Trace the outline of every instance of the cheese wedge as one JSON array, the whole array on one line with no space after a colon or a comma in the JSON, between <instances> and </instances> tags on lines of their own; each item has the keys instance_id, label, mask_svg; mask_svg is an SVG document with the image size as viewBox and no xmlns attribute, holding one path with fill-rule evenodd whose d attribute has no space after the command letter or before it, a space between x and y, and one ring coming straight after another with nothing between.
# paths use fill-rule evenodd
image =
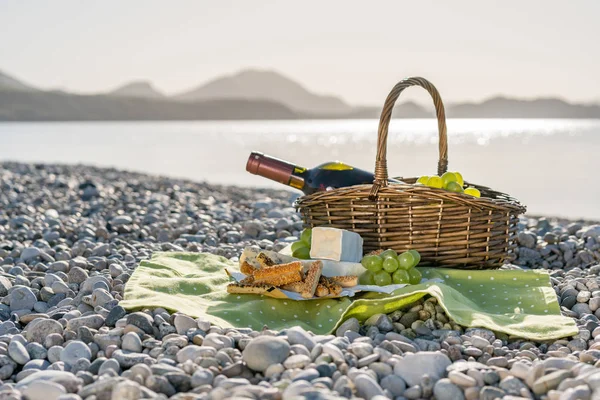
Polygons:
<instances>
[{"instance_id":1,"label":"cheese wedge","mask_svg":"<svg viewBox=\"0 0 600 400\"><path fill-rule=\"evenodd\" d=\"M363 240L359 234L349 231L335 228L315 227L312 231L312 235L310 255L311 259L321 259L337 261L342 261L359 263L363 255Z\"/></svg>"}]
</instances>

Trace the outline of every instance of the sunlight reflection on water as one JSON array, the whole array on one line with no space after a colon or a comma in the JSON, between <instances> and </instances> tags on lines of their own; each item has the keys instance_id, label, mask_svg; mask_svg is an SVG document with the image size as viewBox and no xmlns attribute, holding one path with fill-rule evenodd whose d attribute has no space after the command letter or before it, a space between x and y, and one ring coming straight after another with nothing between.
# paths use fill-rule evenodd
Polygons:
<instances>
[{"instance_id":1,"label":"sunlight reflection on water","mask_svg":"<svg viewBox=\"0 0 600 400\"><path fill-rule=\"evenodd\" d=\"M0 160L82 163L116 167L149 173L246 186L283 187L279 184L246 173L245 166L249 151L256 150L309 167L328 161L338 159L367 170L373 170L376 152L378 120L308 120L304 121L232 121L45 123L0 123ZM508 193L522 200L533 213L586 217L600 219L600 185L596 184L600 162L600 120L474 119L449 119L448 124L448 148L450 170L460 170L467 179ZM399 119L391 122L387 146L388 168L392 176L415 176L435 173L438 156L437 122L433 119L412 120Z\"/></svg>"}]
</instances>

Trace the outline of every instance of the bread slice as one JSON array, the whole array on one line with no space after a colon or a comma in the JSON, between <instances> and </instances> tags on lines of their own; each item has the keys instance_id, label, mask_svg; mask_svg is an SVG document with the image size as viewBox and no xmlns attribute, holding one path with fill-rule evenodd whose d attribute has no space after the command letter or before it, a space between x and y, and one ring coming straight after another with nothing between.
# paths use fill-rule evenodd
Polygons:
<instances>
[{"instance_id":1,"label":"bread slice","mask_svg":"<svg viewBox=\"0 0 600 400\"><path fill-rule=\"evenodd\" d=\"M329 295L329 290L326 286L322 284L318 284L316 289L315 292L315 296L320 297L326 296Z\"/></svg>"},{"instance_id":2,"label":"bread slice","mask_svg":"<svg viewBox=\"0 0 600 400\"><path fill-rule=\"evenodd\" d=\"M258 269L253 266L246 261L243 261L241 264L240 268L240 272L245 275L251 275L255 273Z\"/></svg>"},{"instance_id":3,"label":"bread slice","mask_svg":"<svg viewBox=\"0 0 600 400\"><path fill-rule=\"evenodd\" d=\"M300 281L292 283L288 284L287 284L281 287L281 289L293 292L300 293L301 293L304 288L306 282Z\"/></svg>"},{"instance_id":4,"label":"bread slice","mask_svg":"<svg viewBox=\"0 0 600 400\"><path fill-rule=\"evenodd\" d=\"M301 293L303 298L311 298L313 297L320 279L323 267L322 261L315 261L310 267L307 273L305 281L305 285L304 289Z\"/></svg>"},{"instance_id":5,"label":"bread slice","mask_svg":"<svg viewBox=\"0 0 600 400\"><path fill-rule=\"evenodd\" d=\"M340 285L342 287L352 287L358 285L358 276L350 275L346 276L338 276L328 277L329 280L335 283Z\"/></svg>"},{"instance_id":6,"label":"bread slice","mask_svg":"<svg viewBox=\"0 0 600 400\"><path fill-rule=\"evenodd\" d=\"M267 285L247 284L246 285L237 283L232 283L227 286L227 292L233 294L265 294L270 292L276 288L271 285Z\"/></svg>"},{"instance_id":7,"label":"bread slice","mask_svg":"<svg viewBox=\"0 0 600 400\"><path fill-rule=\"evenodd\" d=\"M254 276L252 275L248 275L243 279L238 282L239 284L243 285L254 284Z\"/></svg>"},{"instance_id":8,"label":"bread slice","mask_svg":"<svg viewBox=\"0 0 600 400\"><path fill-rule=\"evenodd\" d=\"M299 262L292 262L292 263L277 265L255 271L254 276L255 283L269 284L275 286L281 286L292 283L297 282L302 280L302 264Z\"/></svg>"}]
</instances>

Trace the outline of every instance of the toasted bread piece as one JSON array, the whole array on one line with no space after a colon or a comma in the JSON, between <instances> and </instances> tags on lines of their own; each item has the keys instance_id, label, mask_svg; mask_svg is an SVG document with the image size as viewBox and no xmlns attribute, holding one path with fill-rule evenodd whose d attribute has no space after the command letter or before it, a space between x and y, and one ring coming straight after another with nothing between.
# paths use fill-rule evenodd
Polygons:
<instances>
[{"instance_id":1,"label":"toasted bread piece","mask_svg":"<svg viewBox=\"0 0 600 400\"><path fill-rule=\"evenodd\" d=\"M254 282L254 277L253 275L249 275L237 283L244 285L253 284Z\"/></svg>"},{"instance_id":2,"label":"toasted bread piece","mask_svg":"<svg viewBox=\"0 0 600 400\"><path fill-rule=\"evenodd\" d=\"M338 296L341 294L342 290L342 286L341 286L338 284L333 283L328 286L329 294L334 296Z\"/></svg>"},{"instance_id":3,"label":"toasted bread piece","mask_svg":"<svg viewBox=\"0 0 600 400\"><path fill-rule=\"evenodd\" d=\"M302 264L299 262L292 262L292 263L277 265L266 268L262 268L254 273L255 283L269 284L275 286L281 286L296 282L301 281L303 277L302 272Z\"/></svg>"},{"instance_id":4,"label":"toasted bread piece","mask_svg":"<svg viewBox=\"0 0 600 400\"><path fill-rule=\"evenodd\" d=\"M262 268L266 268L271 267L276 265L276 263L268 256L265 253L261 252L256 256L256 260L258 261Z\"/></svg>"},{"instance_id":5,"label":"toasted bread piece","mask_svg":"<svg viewBox=\"0 0 600 400\"><path fill-rule=\"evenodd\" d=\"M305 285L304 289L301 293L303 298L311 298L313 297L320 279L323 267L322 261L315 261L310 267L307 273L305 280Z\"/></svg>"},{"instance_id":6,"label":"toasted bread piece","mask_svg":"<svg viewBox=\"0 0 600 400\"><path fill-rule=\"evenodd\" d=\"M328 277L329 280L341 286L342 287L352 287L357 285L358 283L358 276L350 275L346 276L338 276Z\"/></svg>"},{"instance_id":7,"label":"toasted bread piece","mask_svg":"<svg viewBox=\"0 0 600 400\"><path fill-rule=\"evenodd\" d=\"M322 284L318 284L316 289L315 292L315 296L320 297L326 296L329 295L329 290L326 286Z\"/></svg>"},{"instance_id":8,"label":"toasted bread piece","mask_svg":"<svg viewBox=\"0 0 600 400\"><path fill-rule=\"evenodd\" d=\"M255 273L258 269L253 266L246 261L244 261L243 263L242 261L240 268L240 272L245 275L251 275Z\"/></svg>"},{"instance_id":9,"label":"toasted bread piece","mask_svg":"<svg viewBox=\"0 0 600 400\"><path fill-rule=\"evenodd\" d=\"M301 293L304 288L305 284L303 281L300 281L288 284L287 284L281 287L281 289L293 292L300 293Z\"/></svg>"},{"instance_id":10,"label":"toasted bread piece","mask_svg":"<svg viewBox=\"0 0 600 400\"><path fill-rule=\"evenodd\" d=\"M247 284L246 285L237 283L232 283L227 286L227 292L233 294L265 294L275 289L275 287L271 285L267 285Z\"/></svg>"},{"instance_id":11,"label":"toasted bread piece","mask_svg":"<svg viewBox=\"0 0 600 400\"><path fill-rule=\"evenodd\" d=\"M338 296L340 295L342 291L342 287L331 279L331 278L323 276L322 275L319 281L319 285L322 285L327 288L330 295Z\"/></svg>"}]
</instances>

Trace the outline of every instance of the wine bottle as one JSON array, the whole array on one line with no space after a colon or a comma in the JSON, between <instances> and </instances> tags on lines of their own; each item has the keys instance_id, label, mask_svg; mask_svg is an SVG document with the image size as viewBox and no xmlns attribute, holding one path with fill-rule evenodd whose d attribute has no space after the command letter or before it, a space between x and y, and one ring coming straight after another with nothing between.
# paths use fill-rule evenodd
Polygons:
<instances>
[{"instance_id":1,"label":"wine bottle","mask_svg":"<svg viewBox=\"0 0 600 400\"><path fill-rule=\"evenodd\" d=\"M252 152L249 157L247 162L246 169L250 173L264 177L300 190L306 194L310 194L321 191L362 184L371 184L374 180L374 174L365 170L359 169L339 161L327 162L310 169L292 164L286 161L263 154L259 152ZM388 179L389 183L403 183L397 180Z\"/></svg>"}]
</instances>

